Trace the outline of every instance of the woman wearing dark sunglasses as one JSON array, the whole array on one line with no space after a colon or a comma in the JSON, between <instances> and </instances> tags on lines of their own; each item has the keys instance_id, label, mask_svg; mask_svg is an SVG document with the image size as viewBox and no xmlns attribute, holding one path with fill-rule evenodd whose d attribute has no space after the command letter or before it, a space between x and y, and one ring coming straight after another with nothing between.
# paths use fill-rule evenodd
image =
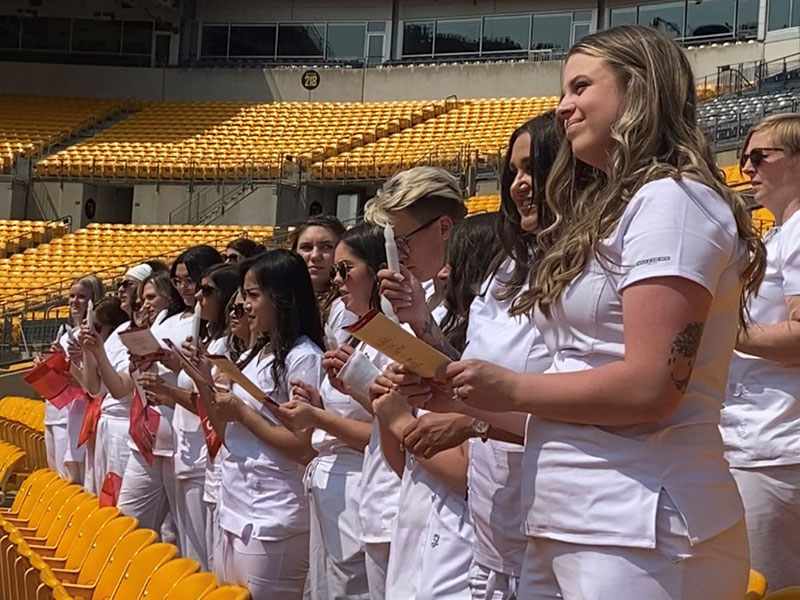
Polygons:
<instances>
[{"instance_id":1,"label":"woman wearing dark sunglasses","mask_svg":"<svg viewBox=\"0 0 800 600\"><path fill-rule=\"evenodd\" d=\"M343 597L358 599L382 598L382 594L373 593L378 586L373 578L369 579L367 565L375 554L388 554L388 527L383 532L377 524L390 524L396 513L400 482L386 462L381 451L377 425L373 419L366 389L347 389L338 377L340 368L355 353L362 353L367 363L383 366L385 358L370 348L344 344L335 351L327 351L323 365L328 373L318 392L309 386L299 386L295 394L300 400L294 399L281 407L281 415L294 429L314 429L312 444L318 454L308 471L312 524L309 580L311 600ZM329 278L339 289L341 301L350 313L362 315L379 306L377 272L386 262L384 235L381 229L372 224L362 223L345 232L335 250L335 260Z\"/></svg>"},{"instance_id":2,"label":"woman wearing dark sunglasses","mask_svg":"<svg viewBox=\"0 0 800 600\"><path fill-rule=\"evenodd\" d=\"M756 202L770 210L775 217L775 227L766 234L767 270L757 296L750 297L749 310L754 323L745 331L741 331L729 369L728 389L721 420L727 459L744 501L752 567L766 575L770 588L778 589L795 583L800 566L800 542L791 533L800 516L800 447L796 433L800 425L800 297L800 172L800 114L780 114L765 118L750 131L745 143L741 164L742 172L750 177Z\"/></svg>"}]
</instances>

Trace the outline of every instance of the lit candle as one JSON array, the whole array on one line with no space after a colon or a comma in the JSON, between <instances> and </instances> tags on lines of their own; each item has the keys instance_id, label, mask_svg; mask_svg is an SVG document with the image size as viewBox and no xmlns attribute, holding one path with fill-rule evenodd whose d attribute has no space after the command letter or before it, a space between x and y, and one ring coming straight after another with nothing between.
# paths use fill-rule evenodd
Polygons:
<instances>
[{"instance_id":1,"label":"lit candle","mask_svg":"<svg viewBox=\"0 0 800 600\"><path fill-rule=\"evenodd\" d=\"M199 339L201 320L201 305L199 301L195 303L193 317L191 333L191 342L195 347L199 347Z\"/></svg>"},{"instance_id":2,"label":"lit candle","mask_svg":"<svg viewBox=\"0 0 800 600\"><path fill-rule=\"evenodd\" d=\"M335 350L339 347L338 341L335 336L333 331L329 325L325 323L324 328L324 336L325 334L324 342L327 350L330 351Z\"/></svg>"}]
</instances>

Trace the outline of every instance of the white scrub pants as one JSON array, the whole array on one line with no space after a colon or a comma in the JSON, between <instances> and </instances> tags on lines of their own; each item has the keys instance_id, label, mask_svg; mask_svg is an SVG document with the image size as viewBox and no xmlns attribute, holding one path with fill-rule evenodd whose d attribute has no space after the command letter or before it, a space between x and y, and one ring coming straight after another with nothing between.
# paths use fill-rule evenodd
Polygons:
<instances>
[{"instance_id":1,"label":"white scrub pants","mask_svg":"<svg viewBox=\"0 0 800 600\"><path fill-rule=\"evenodd\" d=\"M98 422L94 443L88 442L87 447L86 489L99 496L104 482L109 473L114 473L123 479L131 451L128 445L129 436L128 432L129 424L129 418L120 416L110 416L103 413Z\"/></svg>"},{"instance_id":2,"label":"white scrub pants","mask_svg":"<svg viewBox=\"0 0 800 600\"><path fill-rule=\"evenodd\" d=\"M206 527L205 535L206 541L206 546L208 554L207 560L208 564L207 571L215 573L215 558L220 539L220 533L218 518L218 507L217 503L208 502L204 502L206 515L205 519Z\"/></svg>"},{"instance_id":3,"label":"white scrub pants","mask_svg":"<svg viewBox=\"0 0 800 600\"><path fill-rule=\"evenodd\" d=\"M365 561L366 570L369 589L369 596L371 600L384 600L386 592L386 583L390 549L390 542L382 543L364 543Z\"/></svg>"},{"instance_id":4,"label":"white scrub pants","mask_svg":"<svg viewBox=\"0 0 800 600\"><path fill-rule=\"evenodd\" d=\"M737 483L744 505L751 556L751 567L765 575L770 590L774 591L788 586L800 584L800 538L796 535L800 528L800 464L746 469L731 468L731 471Z\"/></svg>"},{"instance_id":5,"label":"white scrub pants","mask_svg":"<svg viewBox=\"0 0 800 600\"><path fill-rule=\"evenodd\" d=\"M156 456L151 468L138 451L131 451L124 475L117 506L123 514L137 518L141 527L161 531L167 515L175 511L175 482L173 458ZM162 538L168 537L162 534Z\"/></svg>"},{"instance_id":6,"label":"white scrub pants","mask_svg":"<svg viewBox=\"0 0 800 600\"><path fill-rule=\"evenodd\" d=\"M209 547L207 547L207 538L206 523L207 513L206 504L203 500L204 490L204 474L199 477L175 480L176 497L174 517L177 530L178 540L182 556L195 559L200 563L204 571L208 570Z\"/></svg>"},{"instance_id":7,"label":"white scrub pants","mask_svg":"<svg viewBox=\"0 0 800 600\"><path fill-rule=\"evenodd\" d=\"M85 398L75 400L68 406L67 421L67 434L68 440L63 457L65 468L71 481L78 484L83 485L84 481L86 454L86 445L78 446L84 415L88 402Z\"/></svg>"},{"instance_id":8,"label":"white scrub pants","mask_svg":"<svg viewBox=\"0 0 800 600\"><path fill-rule=\"evenodd\" d=\"M469 572L472 561L474 540L472 523L466 503L456 499L452 494L447 496L437 498L430 514L423 549L416 598L420 600L446 599L451 600L471 600L469 581Z\"/></svg>"},{"instance_id":9,"label":"white scrub pants","mask_svg":"<svg viewBox=\"0 0 800 600\"><path fill-rule=\"evenodd\" d=\"M216 570L221 571L221 579L232 584L243 585L249 589L252 600L299 600L303 597L304 587L308 570L309 533L302 533L279 541L266 541L252 538L249 527L242 538L228 531L221 531L220 551L220 565L215 565Z\"/></svg>"},{"instance_id":10,"label":"white scrub pants","mask_svg":"<svg viewBox=\"0 0 800 600\"><path fill-rule=\"evenodd\" d=\"M52 425L45 425L45 443L47 462L49 468L55 470L62 478L69 479L69 474L65 467L63 459L67 452L69 441L68 429L66 423L62 424Z\"/></svg>"},{"instance_id":11,"label":"white scrub pants","mask_svg":"<svg viewBox=\"0 0 800 600\"><path fill-rule=\"evenodd\" d=\"M469 582L471 592L473 600L517 600L519 587L519 577L517 577L500 572L479 564L473 560L470 567Z\"/></svg>"},{"instance_id":12,"label":"white scrub pants","mask_svg":"<svg viewBox=\"0 0 800 600\"><path fill-rule=\"evenodd\" d=\"M519 600L607 600L678 600L739 599L745 597L749 572L749 555L745 525L742 521L712 538L692 546L682 517L676 509L660 504L656 520L656 549L610 546L598 546L568 543L544 538L529 538L520 584Z\"/></svg>"},{"instance_id":13,"label":"white scrub pants","mask_svg":"<svg viewBox=\"0 0 800 600\"><path fill-rule=\"evenodd\" d=\"M360 540L359 511L361 475L361 460L349 461L347 456L341 456L331 465L320 465L310 469L309 486L312 521L310 563L310 596L313 600L370 599L367 571L363 546Z\"/></svg>"}]
</instances>

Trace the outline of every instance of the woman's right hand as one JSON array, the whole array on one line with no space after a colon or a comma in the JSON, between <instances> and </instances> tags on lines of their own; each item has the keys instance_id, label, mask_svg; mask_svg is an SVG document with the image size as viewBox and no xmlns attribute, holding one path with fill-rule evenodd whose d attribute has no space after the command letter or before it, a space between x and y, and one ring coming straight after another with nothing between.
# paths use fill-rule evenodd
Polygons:
<instances>
[{"instance_id":1,"label":"woman's right hand","mask_svg":"<svg viewBox=\"0 0 800 600\"><path fill-rule=\"evenodd\" d=\"M96 331L88 326L89 325L85 323L81 325L77 338L77 343L76 343L69 339L68 344L70 359L72 359L73 351L73 346L75 346L79 352L86 351L94 355L98 354L102 345L102 341Z\"/></svg>"},{"instance_id":2,"label":"woman's right hand","mask_svg":"<svg viewBox=\"0 0 800 600\"><path fill-rule=\"evenodd\" d=\"M401 264L399 274L388 269L381 269L377 274L380 285L380 294L391 302L394 311L401 323L409 323L415 331L422 330L429 313L426 301L425 293L420 282Z\"/></svg>"},{"instance_id":3,"label":"woman's right hand","mask_svg":"<svg viewBox=\"0 0 800 600\"><path fill-rule=\"evenodd\" d=\"M223 422L227 422L240 421L242 417L242 413L243 403L230 392L217 391L211 403L218 419Z\"/></svg>"},{"instance_id":4,"label":"woman's right hand","mask_svg":"<svg viewBox=\"0 0 800 600\"><path fill-rule=\"evenodd\" d=\"M348 344L341 344L337 349L331 350L324 353L322 364L323 368L329 376L338 377L339 372L355 351L353 347Z\"/></svg>"}]
</instances>

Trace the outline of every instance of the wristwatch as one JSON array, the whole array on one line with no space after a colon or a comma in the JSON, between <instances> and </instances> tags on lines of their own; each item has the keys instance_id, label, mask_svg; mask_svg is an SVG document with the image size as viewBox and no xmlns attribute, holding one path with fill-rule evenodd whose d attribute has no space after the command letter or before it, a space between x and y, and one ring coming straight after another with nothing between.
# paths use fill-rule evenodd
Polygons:
<instances>
[{"instance_id":1,"label":"wristwatch","mask_svg":"<svg viewBox=\"0 0 800 600\"><path fill-rule=\"evenodd\" d=\"M471 428L474 433L485 443L488 438L490 425L484 421L476 418L474 418L471 424Z\"/></svg>"}]
</instances>

